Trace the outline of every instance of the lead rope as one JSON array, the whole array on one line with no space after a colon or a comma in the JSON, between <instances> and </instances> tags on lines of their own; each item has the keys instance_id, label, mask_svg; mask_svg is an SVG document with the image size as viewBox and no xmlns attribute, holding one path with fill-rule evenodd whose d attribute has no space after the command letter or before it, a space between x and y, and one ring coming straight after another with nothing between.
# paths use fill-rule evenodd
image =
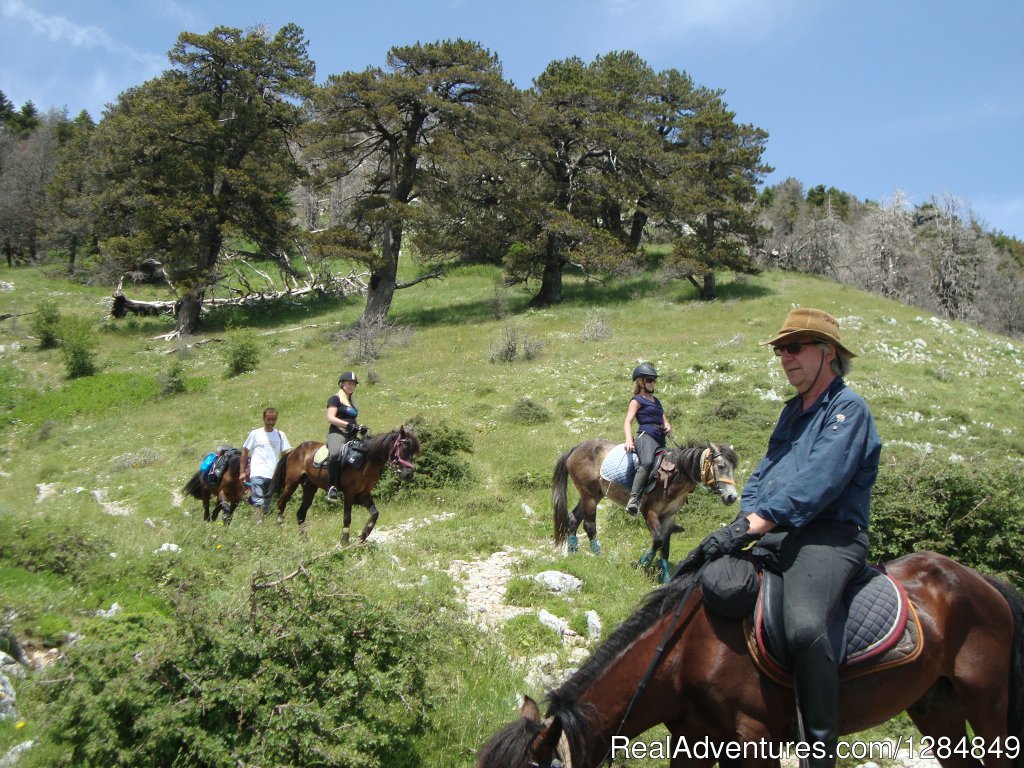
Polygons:
<instances>
[{"instance_id":1,"label":"lead rope","mask_svg":"<svg viewBox=\"0 0 1024 768\"><path fill-rule=\"evenodd\" d=\"M692 579L685 590L674 613L673 618L662 639L655 651L654 655L637 689L632 698L612 739L613 744L616 737L620 736L625 724L643 693L664 653L666 647L670 638L677 628L683 609L688 601L707 563L700 566L693 574ZM612 750L610 747L607 754L601 762L611 764Z\"/></svg>"}]
</instances>

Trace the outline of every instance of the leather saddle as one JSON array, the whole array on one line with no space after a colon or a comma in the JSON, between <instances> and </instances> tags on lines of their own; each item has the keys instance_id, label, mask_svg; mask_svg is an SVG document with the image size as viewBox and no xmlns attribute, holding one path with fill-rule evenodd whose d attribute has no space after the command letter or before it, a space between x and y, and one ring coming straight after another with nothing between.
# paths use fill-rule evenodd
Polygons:
<instances>
[{"instance_id":1,"label":"leather saddle","mask_svg":"<svg viewBox=\"0 0 1024 768\"><path fill-rule=\"evenodd\" d=\"M901 584L878 568L866 565L861 573L850 582L844 596L845 613L841 611L828 630L835 657L840 660L839 669L841 678L857 677L914 660L922 651L921 632L916 614ZM782 613L783 578L777 574L764 569L759 597L753 614L745 620L748 649L753 659L762 671L778 683L792 685L787 655Z\"/></svg>"},{"instance_id":2,"label":"leather saddle","mask_svg":"<svg viewBox=\"0 0 1024 768\"><path fill-rule=\"evenodd\" d=\"M339 462L342 468L351 468L358 469L364 465L367 450L365 441L359 440L350 440L343 445L339 458ZM314 452L312 461L315 468L325 468L329 460L329 451L326 445L323 445Z\"/></svg>"}]
</instances>

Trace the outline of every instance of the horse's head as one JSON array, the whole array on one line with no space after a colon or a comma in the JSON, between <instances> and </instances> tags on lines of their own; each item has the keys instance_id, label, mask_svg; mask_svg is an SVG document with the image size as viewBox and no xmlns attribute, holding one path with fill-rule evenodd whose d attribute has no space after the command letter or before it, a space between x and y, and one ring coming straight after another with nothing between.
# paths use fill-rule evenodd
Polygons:
<instances>
[{"instance_id":1,"label":"horse's head","mask_svg":"<svg viewBox=\"0 0 1024 768\"><path fill-rule=\"evenodd\" d=\"M701 458L701 483L710 490L717 493L725 505L730 505L736 501L738 497L733 474L739 462L738 456L732 446L709 443Z\"/></svg>"},{"instance_id":2,"label":"horse's head","mask_svg":"<svg viewBox=\"0 0 1024 768\"><path fill-rule=\"evenodd\" d=\"M414 433L402 426L397 433L389 453L389 464L396 472L402 481L411 481L413 477L415 468L413 458L420 452L420 444Z\"/></svg>"},{"instance_id":3,"label":"horse's head","mask_svg":"<svg viewBox=\"0 0 1024 768\"><path fill-rule=\"evenodd\" d=\"M475 768L550 768L554 766L571 766L568 744L559 717L541 720L539 708L534 700L526 695L521 711L521 719L511 723L494 735L480 751Z\"/></svg>"}]
</instances>

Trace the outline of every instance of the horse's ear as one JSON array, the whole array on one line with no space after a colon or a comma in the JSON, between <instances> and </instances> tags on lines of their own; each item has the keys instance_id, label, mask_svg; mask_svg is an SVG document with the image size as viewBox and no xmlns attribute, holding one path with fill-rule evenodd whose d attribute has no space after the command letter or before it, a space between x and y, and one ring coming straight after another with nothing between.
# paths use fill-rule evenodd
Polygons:
<instances>
[{"instance_id":1,"label":"horse's ear","mask_svg":"<svg viewBox=\"0 0 1024 768\"><path fill-rule=\"evenodd\" d=\"M404 424L400 426L399 431L399 437L403 439L406 435L406 429Z\"/></svg>"},{"instance_id":2,"label":"horse's ear","mask_svg":"<svg viewBox=\"0 0 1024 768\"><path fill-rule=\"evenodd\" d=\"M529 696L524 696L524 701L521 710L521 716L524 718L534 722L540 722L541 719L541 715L539 707L535 701Z\"/></svg>"}]
</instances>

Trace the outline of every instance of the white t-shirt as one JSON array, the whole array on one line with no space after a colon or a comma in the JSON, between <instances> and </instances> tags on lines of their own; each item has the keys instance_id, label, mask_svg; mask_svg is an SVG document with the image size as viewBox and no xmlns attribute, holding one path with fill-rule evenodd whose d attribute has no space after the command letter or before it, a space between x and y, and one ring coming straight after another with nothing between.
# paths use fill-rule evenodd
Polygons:
<instances>
[{"instance_id":1,"label":"white t-shirt","mask_svg":"<svg viewBox=\"0 0 1024 768\"><path fill-rule=\"evenodd\" d=\"M249 477L269 478L273 477L281 452L292 449L284 433L276 429L270 432L261 427L251 431L242 446L251 454Z\"/></svg>"}]
</instances>

